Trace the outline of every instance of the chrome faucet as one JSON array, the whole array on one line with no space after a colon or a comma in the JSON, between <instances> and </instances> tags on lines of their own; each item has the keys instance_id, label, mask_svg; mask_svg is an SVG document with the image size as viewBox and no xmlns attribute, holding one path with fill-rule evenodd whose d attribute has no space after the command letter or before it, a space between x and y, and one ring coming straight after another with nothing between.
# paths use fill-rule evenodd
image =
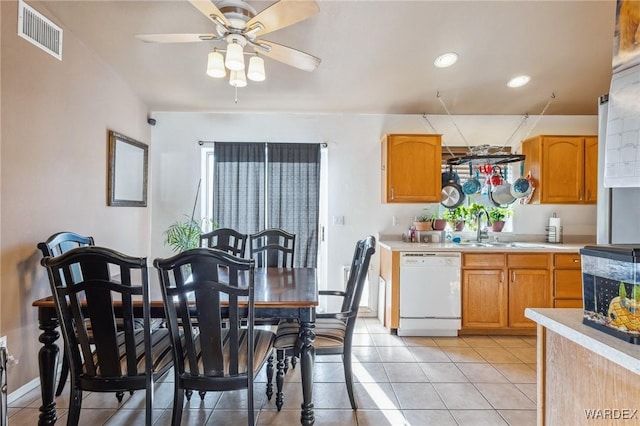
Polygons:
<instances>
[{"instance_id":1,"label":"chrome faucet","mask_svg":"<svg viewBox=\"0 0 640 426\"><path fill-rule=\"evenodd\" d=\"M489 239L488 231L489 217L487 211L484 209L482 209L477 212L476 218L477 232L477 242L482 242L483 239ZM485 225L483 230L482 225L481 218L484 214L485 218Z\"/></svg>"}]
</instances>

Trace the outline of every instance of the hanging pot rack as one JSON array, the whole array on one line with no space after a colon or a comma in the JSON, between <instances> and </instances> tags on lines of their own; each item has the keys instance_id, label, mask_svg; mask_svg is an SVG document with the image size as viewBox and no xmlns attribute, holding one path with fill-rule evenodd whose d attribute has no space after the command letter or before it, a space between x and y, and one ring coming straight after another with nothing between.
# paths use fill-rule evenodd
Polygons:
<instances>
[{"instance_id":1,"label":"hanging pot rack","mask_svg":"<svg viewBox=\"0 0 640 426\"><path fill-rule=\"evenodd\" d=\"M468 164L474 166L486 164L495 165L500 165L524 161L526 156L519 154L506 153L504 149L528 119L529 115L525 114L522 120L515 130L502 146L481 145L477 146L471 146L462 133L450 112L442 100L439 91L437 97L461 137L467 146L468 150L467 155L455 157L445 144L445 147L453 157L447 160L448 165L452 166ZM544 114L555 97L553 92L551 97L541 113L536 120L523 139L527 138L540 119ZM432 128L433 128L425 113L423 117Z\"/></svg>"}]
</instances>

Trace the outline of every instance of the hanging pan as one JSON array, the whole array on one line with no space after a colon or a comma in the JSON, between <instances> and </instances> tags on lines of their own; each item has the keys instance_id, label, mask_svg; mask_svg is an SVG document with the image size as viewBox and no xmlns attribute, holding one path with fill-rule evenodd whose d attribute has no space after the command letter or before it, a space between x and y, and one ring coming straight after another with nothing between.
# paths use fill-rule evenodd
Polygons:
<instances>
[{"instance_id":1,"label":"hanging pan","mask_svg":"<svg viewBox=\"0 0 640 426\"><path fill-rule=\"evenodd\" d=\"M460 184L456 182L454 177L453 168L450 164L448 174L449 180L443 184L441 192L441 205L447 208L453 209L459 207L463 202L465 198L465 195Z\"/></svg>"}]
</instances>

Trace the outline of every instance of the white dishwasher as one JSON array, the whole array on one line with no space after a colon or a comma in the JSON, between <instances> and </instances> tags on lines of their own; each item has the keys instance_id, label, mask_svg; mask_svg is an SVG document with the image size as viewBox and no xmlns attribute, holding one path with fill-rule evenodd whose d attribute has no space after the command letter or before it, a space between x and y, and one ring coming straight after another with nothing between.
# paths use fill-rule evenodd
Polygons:
<instances>
[{"instance_id":1,"label":"white dishwasher","mask_svg":"<svg viewBox=\"0 0 640 426\"><path fill-rule=\"evenodd\" d=\"M461 254L456 252L400 252L400 302L399 306L400 320L397 332L398 336L456 336L458 331L461 327L461 297L460 286Z\"/></svg>"}]
</instances>

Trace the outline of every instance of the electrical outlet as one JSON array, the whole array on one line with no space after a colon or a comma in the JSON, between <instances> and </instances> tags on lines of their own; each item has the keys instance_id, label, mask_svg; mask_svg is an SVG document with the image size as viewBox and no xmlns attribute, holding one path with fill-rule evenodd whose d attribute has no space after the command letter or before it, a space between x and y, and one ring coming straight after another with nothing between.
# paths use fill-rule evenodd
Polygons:
<instances>
[{"instance_id":1,"label":"electrical outlet","mask_svg":"<svg viewBox=\"0 0 640 426\"><path fill-rule=\"evenodd\" d=\"M344 225L345 223L345 221L344 216L340 215L341 216L333 216L333 224L336 225Z\"/></svg>"},{"instance_id":2,"label":"electrical outlet","mask_svg":"<svg viewBox=\"0 0 640 426\"><path fill-rule=\"evenodd\" d=\"M397 226L398 224L398 220L397 216L393 215L392 218L392 222L393 226Z\"/></svg>"},{"instance_id":3,"label":"electrical outlet","mask_svg":"<svg viewBox=\"0 0 640 426\"><path fill-rule=\"evenodd\" d=\"M0 338L0 347L4 347L8 352L7 340L7 336L3 336L1 337Z\"/></svg>"}]
</instances>

